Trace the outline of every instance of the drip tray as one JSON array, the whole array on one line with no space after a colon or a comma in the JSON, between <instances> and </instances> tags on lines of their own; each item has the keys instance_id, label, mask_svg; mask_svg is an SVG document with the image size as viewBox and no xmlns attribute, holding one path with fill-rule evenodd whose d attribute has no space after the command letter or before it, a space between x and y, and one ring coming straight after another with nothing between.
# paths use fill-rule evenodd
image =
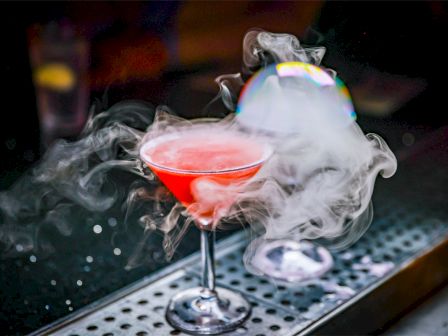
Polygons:
<instances>
[{"instance_id":1,"label":"drip tray","mask_svg":"<svg viewBox=\"0 0 448 336\"><path fill-rule=\"evenodd\" d=\"M253 308L251 316L242 327L224 335L252 335L256 336L322 334L365 334L379 329L401 313L411 304L448 279L448 271L444 264L448 257L448 222L440 220L441 214L429 217L411 208L397 211L399 205L390 200L382 203L388 205L376 210L376 219L366 234L352 247L339 253L334 253L335 265L329 272L317 279L300 285L288 286L272 283L263 278L252 275L245 270L242 263L242 255L247 244L245 232L239 232L217 244L217 284L241 292L249 299ZM179 291L199 284L199 253L168 267L160 272L118 292L32 334L35 335L99 335L103 336L124 335L186 335L174 329L166 322L164 314L169 299Z\"/></svg>"}]
</instances>

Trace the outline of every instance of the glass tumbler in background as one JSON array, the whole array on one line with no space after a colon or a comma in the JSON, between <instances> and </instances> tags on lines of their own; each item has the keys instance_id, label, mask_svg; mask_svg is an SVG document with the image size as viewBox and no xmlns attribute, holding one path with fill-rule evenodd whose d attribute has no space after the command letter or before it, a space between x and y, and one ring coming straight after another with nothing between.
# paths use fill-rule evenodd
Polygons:
<instances>
[{"instance_id":1,"label":"glass tumbler in background","mask_svg":"<svg viewBox=\"0 0 448 336\"><path fill-rule=\"evenodd\" d=\"M88 82L89 48L87 41L81 37L77 36L73 26L67 22L59 23L53 22L44 26L40 25L33 26L28 30L28 34L30 58L33 75L33 80L36 92L37 107L41 131L41 142L44 151L56 138L69 138L78 135L86 122L88 106Z\"/></svg>"}]
</instances>

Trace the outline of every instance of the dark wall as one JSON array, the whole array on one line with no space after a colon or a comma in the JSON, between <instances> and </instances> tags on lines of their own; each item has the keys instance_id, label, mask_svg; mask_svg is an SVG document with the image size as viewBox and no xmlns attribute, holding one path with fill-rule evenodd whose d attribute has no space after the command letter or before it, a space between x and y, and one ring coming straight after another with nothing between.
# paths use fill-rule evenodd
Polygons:
<instances>
[{"instance_id":1,"label":"dark wall","mask_svg":"<svg viewBox=\"0 0 448 336\"><path fill-rule=\"evenodd\" d=\"M41 152L36 102L29 61L26 30L32 24L69 19L77 25L91 45L91 101L107 92L110 102L131 98L150 100L155 104L168 104L184 113L200 110L216 92L213 75L240 71L240 45L244 31L254 26L303 36L307 26L313 27L321 36L316 41L328 47L324 65L335 68L351 90L359 113L394 120L400 123L437 127L448 123L448 114L444 113L446 68L445 33L448 29L446 2L340 2L336 1L308 3L270 2L229 2L213 4L183 1L174 3L148 2L123 3L119 2L0 2L0 35L3 46L0 61L2 116L0 123L0 153L2 160L0 175L0 189L6 188L28 167L38 158ZM400 95L398 108L372 113L363 101L374 99L374 103L395 98ZM136 53L123 57L121 51L125 44ZM153 50L139 49L141 45L154 45ZM147 67L139 59L153 58ZM186 101L184 91L191 92ZM208 81L200 81L203 75Z\"/></svg>"}]
</instances>

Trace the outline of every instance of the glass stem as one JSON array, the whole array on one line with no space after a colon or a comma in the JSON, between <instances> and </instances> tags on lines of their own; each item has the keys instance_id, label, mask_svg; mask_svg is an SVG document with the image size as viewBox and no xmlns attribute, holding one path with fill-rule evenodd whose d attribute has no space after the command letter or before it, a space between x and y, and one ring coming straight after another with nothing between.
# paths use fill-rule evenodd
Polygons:
<instances>
[{"instance_id":1,"label":"glass stem","mask_svg":"<svg viewBox=\"0 0 448 336\"><path fill-rule=\"evenodd\" d=\"M215 278L214 255L214 251L215 231L211 230L201 230L201 252L202 274L202 286L206 289L213 293L215 289Z\"/></svg>"}]
</instances>

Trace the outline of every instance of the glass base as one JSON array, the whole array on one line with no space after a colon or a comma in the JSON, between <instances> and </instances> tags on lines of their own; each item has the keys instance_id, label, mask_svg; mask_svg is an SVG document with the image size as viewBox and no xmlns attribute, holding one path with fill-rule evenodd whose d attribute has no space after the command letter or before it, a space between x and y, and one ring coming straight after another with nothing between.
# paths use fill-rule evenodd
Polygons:
<instances>
[{"instance_id":1,"label":"glass base","mask_svg":"<svg viewBox=\"0 0 448 336\"><path fill-rule=\"evenodd\" d=\"M329 270L333 265L333 259L329 251L325 248L306 241L302 241L298 242L293 240L285 239L271 241L259 238L252 242L246 250L244 257L246 268L251 272L255 274L267 277L271 279L287 283L293 283L307 281L319 277Z\"/></svg>"},{"instance_id":2,"label":"glass base","mask_svg":"<svg viewBox=\"0 0 448 336\"><path fill-rule=\"evenodd\" d=\"M209 290L201 287L195 287L181 292L176 295L170 300L166 313L166 317L169 323L176 329L195 335L214 335L233 330L242 324L249 316L251 312L251 307L248 301L241 295L224 288L218 287L215 293Z\"/></svg>"}]
</instances>

